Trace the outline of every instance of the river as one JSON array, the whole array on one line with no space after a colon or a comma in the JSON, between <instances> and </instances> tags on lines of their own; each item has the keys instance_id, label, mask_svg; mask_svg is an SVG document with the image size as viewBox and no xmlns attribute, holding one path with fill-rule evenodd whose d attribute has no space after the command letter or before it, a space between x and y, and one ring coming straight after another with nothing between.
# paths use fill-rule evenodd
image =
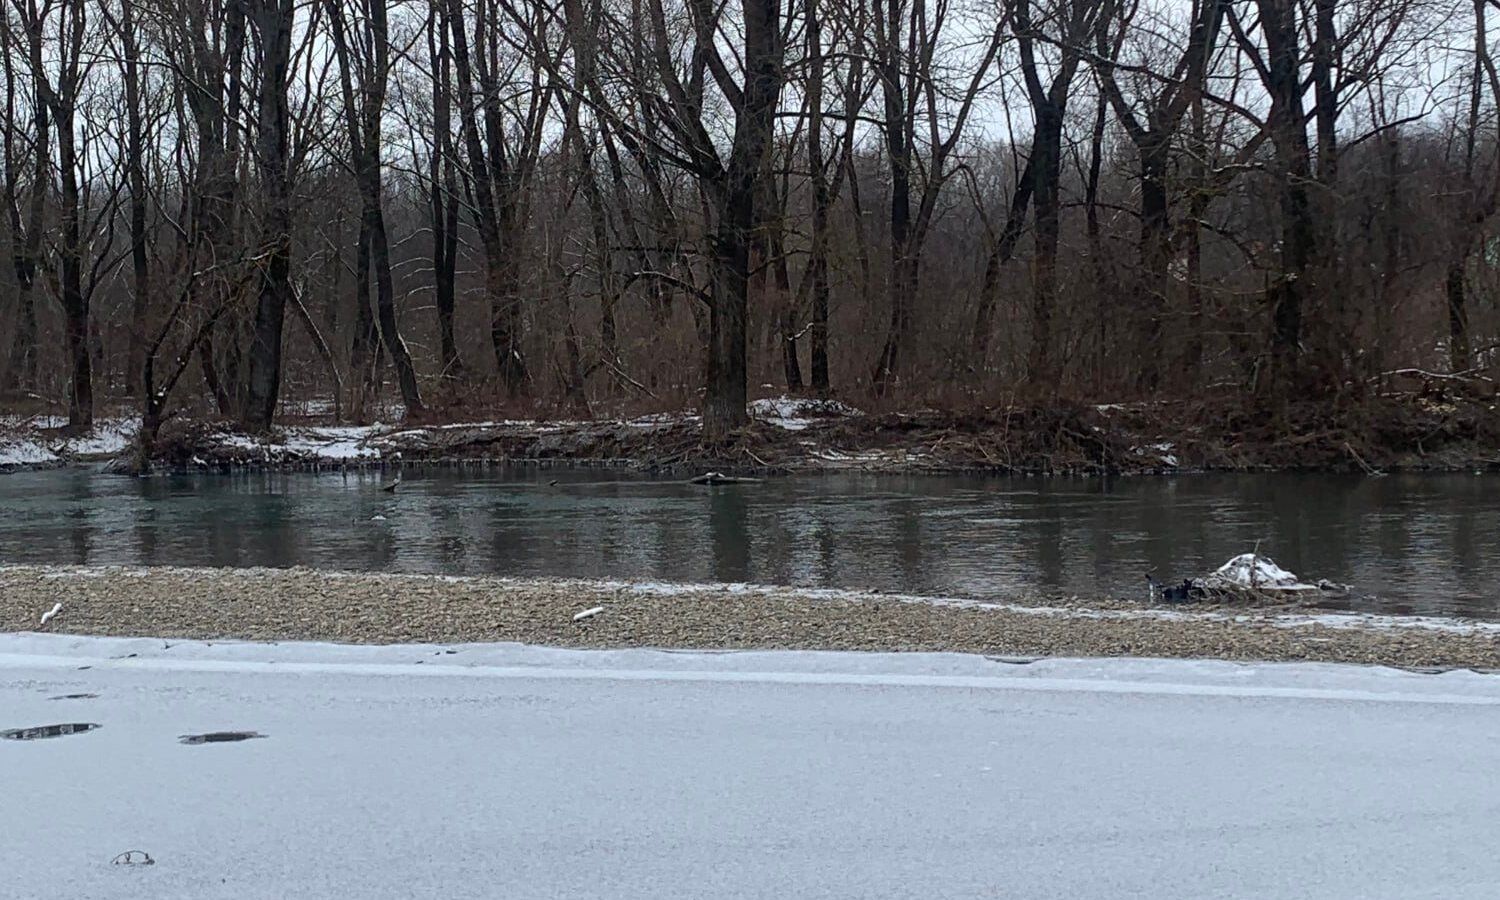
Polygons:
<instances>
[{"instance_id":1,"label":"river","mask_svg":"<svg viewBox=\"0 0 1500 900\"><path fill-rule=\"evenodd\" d=\"M854 474L793 476L751 485L704 487L612 469L515 466L475 469L407 467L397 492L380 490L390 473L278 473L177 475L134 480L77 468L0 475L0 562L212 566L290 566L427 573L581 577L684 582L751 582L1001 599L1022 594L1143 597L1146 571L1164 580L1208 572L1231 556L1256 548L1306 579L1328 578L1356 588L1342 606L1366 611L1500 618L1500 477L1473 475L1396 475L1379 478L1324 474L1203 475L1106 479L909 476Z\"/></svg>"}]
</instances>

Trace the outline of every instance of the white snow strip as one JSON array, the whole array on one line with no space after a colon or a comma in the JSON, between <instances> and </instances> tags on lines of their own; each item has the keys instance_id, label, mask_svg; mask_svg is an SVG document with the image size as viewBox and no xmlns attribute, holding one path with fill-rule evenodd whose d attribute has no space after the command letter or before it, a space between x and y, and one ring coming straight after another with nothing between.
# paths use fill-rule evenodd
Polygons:
<instances>
[{"instance_id":1,"label":"white snow strip","mask_svg":"<svg viewBox=\"0 0 1500 900\"><path fill-rule=\"evenodd\" d=\"M606 607L601 606L597 606L582 611L576 614L572 617L572 621L577 622L583 621L594 617L604 612Z\"/></svg>"},{"instance_id":2,"label":"white snow strip","mask_svg":"<svg viewBox=\"0 0 1500 900\"><path fill-rule=\"evenodd\" d=\"M63 607L62 603L58 602L48 611L43 614L40 620L40 625L44 626L62 611Z\"/></svg>"},{"instance_id":3,"label":"white snow strip","mask_svg":"<svg viewBox=\"0 0 1500 900\"><path fill-rule=\"evenodd\" d=\"M393 677L720 683L918 687L1057 693L1125 694L1477 706L1500 706L1500 678L1460 670L1433 676L1382 668L1329 664L1263 664L1145 659L1095 660L1068 659L1042 660L1027 666L1001 666L982 657L964 654L873 654L803 651L774 651L725 653L567 650L507 644L357 646L294 642L272 644L79 637L33 633L0 635L0 669L77 669L81 662L101 671L237 673L247 675L356 675ZM432 656L446 650L466 663L433 663Z\"/></svg>"}]
</instances>

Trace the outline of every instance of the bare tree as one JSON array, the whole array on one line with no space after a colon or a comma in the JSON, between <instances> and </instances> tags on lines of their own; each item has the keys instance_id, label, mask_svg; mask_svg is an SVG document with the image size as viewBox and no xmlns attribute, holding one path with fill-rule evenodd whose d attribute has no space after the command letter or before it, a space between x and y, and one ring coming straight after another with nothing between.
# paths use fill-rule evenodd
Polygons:
<instances>
[{"instance_id":1,"label":"bare tree","mask_svg":"<svg viewBox=\"0 0 1500 900\"><path fill-rule=\"evenodd\" d=\"M873 54L883 100L881 127L891 178L890 235L891 270L889 279L890 325L871 380L878 394L884 392L904 364L904 352L912 327L913 307L918 289L923 246L929 234L939 199L951 173L948 165L1005 36L1007 21L1001 16L989 32L951 111L945 108L950 88L937 73L934 60L946 36L950 7L941 1L930 10L925 0L874 0ZM912 206L914 180L920 183L915 212ZM951 115L946 135L942 123Z\"/></svg>"},{"instance_id":2,"label":"bare tree","mask_svg":"<svg viewBox=\"0 0 1500 900\"><path fill-rule=\"evenodd\" d=\"M1460 178L1450 250L1445 269L1444 288L1447 309L1449 364L1454 373L1468 372L1472 364L1471 343L1466 278L1469 258L1485 223L1494 215L1500 200L1500 143L1493 144L1490 150L1494 157L1493 170L1482 181L1479 170L1481 146L1480 130L1484 91L1488 89L1491 104L1500 101L1500 80L1490 52L1486 9L1492 5L1500 6L1495 0L1473 0L1474 44L1472 65L1468 77L1468 99L1464 124Z\"/></svg>"},{"instance_id":3,"label":"bare tree","mask_svg":"<svg viewBox=\"0 0 1500 900\"><path fill-rule=\"evenodd\" d=\"M1163 323L1167 310L1168 263L1171 253L1172 226L1170 221L1168 172L1177 132L1193 100L1202 96L1205 75L1222 27L1224 0L1193 0L1186 45L1175 62L1162 74L1143 68L1139 72L1143 77L1133 79L1139 109L1128 99L1115 70L1121 44L1138 9L1138 0L1134 0L1127 6L1107 2L1096 37L1099 59L1098 70L1103 91L1138 154L1140 170L1140 266L1137 289L1149 323L1143 342L1141 375L1145 389L1154 391L1159 385Z\"/></svg>"},{"instance_id":4,"label":"bare tree","mask_svg":"<svg viewBox=\"0 0 1500 900\"><path fill-rule=\"evenodd\" d=\"M37 323L34 293L41 253L46 199L50 185L50 128L48 106L42 99L39 73L31 70L29 103L32 113L32 128L29 136L21 128L23 108L18 101L18 72L12 44L21 43L13 33L10 7L3 8L5 32L0 52L5 74L6 101L3 128L5 206L10 226L12 269L16 284L17 311L7 366L0 374L0 393L34 388L37 378ZM24 217L20 174L24 167L21 143L28 137L31 143L31 175ZM31 39L28 33L24 46L30 49Z\"/></svg>"},{"instance_id":5,"label":"bare tree","mask_svg":"<svg viewBox=\"0 0 1500 900\"><path fill-rule=\"evenodd\" d=\"M1021 71L1032 107L1034 136L1027 166L1032 182L1031 196L1035 220L1035 259L1033 265L1032 308L1032 337L1028 368L1030 379L1046 384L1056 379L1053 325L1056 301L1056 269L1060 235L1062 136L1064 120L1074 78L1099 21L1101 6L1089 0L1059 0L1034 15L1031 0L1014 0L1013 23L1019 49ZM1050 50L1054 57L1046 68L1039 50Z\"/></svg>"},{"instance_id":6,"label":"bare tree","mask_svg":"<svg viewBox=\"0 0 1500 900\"><path fill-rule=\"evenodd\" d=\"M340 77L352 168L361 198L361 240L368 243L357 254L361 264L354 277L365 283L373 272L376 288L376 309L381 343L396 372L407 416L422 414L424 407L411 355L400 333L392 280L390 248L383 205L382 123L390 73L390 42L387 0L360 0L358 14L346 21L345 0L325 0ZM356 406L356 416L364 417L363 390ZM351 40L350 28L358 29Z\"/></svg>"},{"instance_id":7,"label":"bare tree","mask_svg":"<svg viewBox=\"0 0 1500 900\"><path fill-rule=\"evenodd\" d=\"M125 382L126 396L135 396L140 385L148 340L147 321L151 292L147 226L148 199L146 183L147 104L142 85L143 68L135 7L141 0L119 0L118 14L112 14L107 4L101 4L101 11L109 20L119 45L119 68L124 91L126 127L122 163L129 195L128 218L131 264L131 288L130 343Z\"/></svg>"},{"instance_id":8,"label":"bare tree","mask_svg":"<svg viewBox=\"0 0 1500 900\"><path fill-rule=\"evenodd\" d=\"M501 48L510 46L500 34L504 24L494 0L475 0L472 17L466 16L461 0L447 0L448 22L453 38L453 61L456 74L461 125L468 163L467 178L471 209L483 246L490 313L490 335L497 366L507 391L513 396L523 393L529 376L522 350L519 238L526 219L526 194L540 151L553 87L543 87L543 66L531 65L520 111L508 114L506 93L512 88ZM548 17L540 7L529 13L535 28Z\"/></svg>"},{"instance_id":9,"label":"bare tree","mask_svg":"<svg viewBox=\"0 0 1500 900\"><path fill-rule=\"evenodd\" d=\"M56 134L59 233L57 244L57 292L65 317L65 337L70 369L68 400L68 428L75 433L92 429L94 413L92 355L90 351L90 298L84 283L85 248L90 236L79 173L85 162L78 149L80 104L91 65L86 59L85 41L91 36L87 11L90 4L80 0L39 4L34 0L12 0L27 34L31 66L40 102L47 106Z\"/></svg>"}]
</instances>

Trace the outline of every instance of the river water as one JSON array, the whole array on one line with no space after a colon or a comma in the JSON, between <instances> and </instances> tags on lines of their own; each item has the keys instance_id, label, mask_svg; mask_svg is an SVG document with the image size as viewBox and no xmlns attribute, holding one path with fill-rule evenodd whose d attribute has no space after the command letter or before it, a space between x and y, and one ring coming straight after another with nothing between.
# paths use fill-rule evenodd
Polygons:
<instances>
[{"instance_id":1,"label":"river water","mask_svg":"<svg viewBox=\"0 0 1500 900\"><path fill-rule=\"evenodd\" d=\"M135 480L77 468L0 475L0 562L313 567L427 573L589 577L686 582L751 582L991 598L1023 593L1142 596L1147 570L1165 580L1208 572L1231 556L1256 548L1306 579L1326 578L1356 587L1345 606L1370 611L1500 618L1500 477L1473 475L1398 475L1379 478L1322 474L1204 475L1107 479L950 477L847 474L796 476L751 485L705 488L614 469L515 467L480 470L408 467L398 491L379 490L390 474L275 473L169 476Z\"/></svg>"}]
</instances>

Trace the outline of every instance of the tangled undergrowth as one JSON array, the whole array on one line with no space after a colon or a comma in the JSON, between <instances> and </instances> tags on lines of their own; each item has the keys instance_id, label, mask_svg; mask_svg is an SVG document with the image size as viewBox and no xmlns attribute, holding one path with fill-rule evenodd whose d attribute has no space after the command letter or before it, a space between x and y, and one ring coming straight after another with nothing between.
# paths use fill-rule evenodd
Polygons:
<instances>
[{"instance_id":1,"label":"tangled undergrowth","mask_svg":"<svg viewBox=\"0 0 1500 900\"><path fill-rule=\"evenodd\" d=\"M1490 399L1411 392L1367 398L1359 402L1295 401L1269 408L1238 398L1095 405L1065 402L1021 403L1002 407L865 414L850 410L809 416L793 423L756 419L725 443L705 444L697 417L685 415L611 421L509 422L393 427L376 431L368 441L380 450L357 464L384 464L392 461L538 460L616 462L652 471L757 474L820 469L919 472L968 472L1030 474L1118 474L1185 471L1317 470L1374 473L1395 470L1467 470L1500 468L1500 417ZM165 465L327 465L328 459L291 452L267 455L266 446L235 436L228 425L184 418L164 428L153 455Z\"/></svg>"}]
</instances>

